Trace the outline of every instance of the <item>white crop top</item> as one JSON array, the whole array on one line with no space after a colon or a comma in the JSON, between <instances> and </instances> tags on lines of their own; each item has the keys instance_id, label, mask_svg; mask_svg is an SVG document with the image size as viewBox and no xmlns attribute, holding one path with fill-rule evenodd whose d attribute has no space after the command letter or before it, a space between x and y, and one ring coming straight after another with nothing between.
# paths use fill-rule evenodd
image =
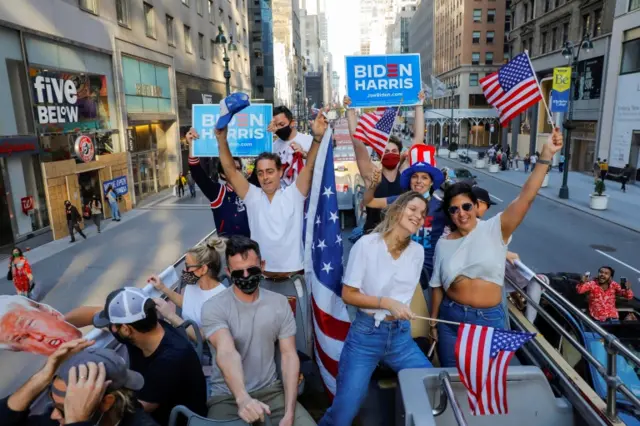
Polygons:
<instances>
[{"instance_id":1,"label":"white crop top","mask_svg":"<svg viewBox=\"0 0 640 426\"><path fill-rule=\"evenodd\" d=\"M475 229L464 237L457 239L450 239L440 238L436 246L435 255L434 270L429 283L430 287L443 287L445 293L457 276L464 276L474 279L480 279L503 286L505 271L505 261L508 245L512 238L505 244L502 236L501 225L501 213L486 221L479 220Z\"/></svg>"},{"instance_id":2,"label":"white crop top","mask_svg":"<svg viewBox=\"0 0 640 426\"><path fill-rule=\"evenodd\" d=\"M405 304L409 304L419 282L424 258L424 248L412 240L402 253L398 259L394 259L389 252L385 242L379 233L371 233L360 238L351 249L345 274L343 280L343 284L359 289L362 294L378 297L388 297ZM381 309L361 309L366 312L373 314L377 324L391 312Z\"/></svg>"}]
</instances>

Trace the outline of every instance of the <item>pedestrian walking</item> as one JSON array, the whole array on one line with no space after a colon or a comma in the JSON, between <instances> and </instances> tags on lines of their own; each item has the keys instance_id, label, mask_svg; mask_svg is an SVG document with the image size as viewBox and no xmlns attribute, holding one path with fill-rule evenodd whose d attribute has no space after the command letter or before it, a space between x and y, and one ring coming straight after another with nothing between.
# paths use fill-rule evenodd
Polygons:
<instances>
[{"instance_id":1,"label":"pedestrian walking","mask_svg":"<svg viewBox=\"0 0 640 426\"><path fill-rule=\"evenodd\" d=\"M183 173L180 173L180 174L176 180L177 194L179 198L183 196L184 194L184 187L187 182L185 177Z\"/></svg>"},{"instance_id":2,"label":"pedestrian walking","mask_svg":"<svg viewBox=\"0 0 640 426\"><path fill-rule=\"evenodd\" d=\"M534 169L538 159L539 154L537 152L530 156L530 169L532 173Z\"/></svg>"},{"instance_id":3,"label":"pedestrian walking","mask_svg":"<svg viewBox=\"0 0 640 426\"><path fill-rule=\"evenodd\" d=\"M15 247L12 251L12 255L9 261L7 278L12 281L18 295L30 298L34 282L31 268L28 261L20 248Z\"/></svg>"},{"instance_id":4,"label":"pedestrian walking","mask_svg":"<svg viewBox=\"0 0 640 426\"><path fill-rule=\"evenodd\" d=\"M603 182L608 174L608 170L609 166L607 162L607 159L604 159L600 164L600 178L601 180L602 178Z\"/></svg>"},{"instance_id":5,"label":"pedestrian walking","mask_svg":"<svg viewBox=\"0 0 640 426\"><path fill-rule=\"evenodd\" d=\"M626 193L626 184L631 178L632 174L634 170L630 165L631 164L626 164L623 170L622 171L622 177L621 181L622 183L621 190Z\"/></svg>"},{"instance_id":6,"label":"pedestrian walking","mask_svg":"<svg viewBox=\"0 0 640 426\"><path fill-rule=\"evenodd\" d=\"M564 154L561 154L559 158L559 162L558 167L559 172L563 172L564 168L565 162L566 159Z\"/></svg>"},{"instance_id":7,"label":"pedestrian walking","mask_svg":"<svg viewBox=\"0 0 640 426\"><path fill-rule=\"evenodd\" d=\"M516 152L514 158L515 166L515 170L518 171L519 169L519 165L520 157L518 152Z\"/></svg>"},{"instance_id":8,"label":"pedestrian walking","mask_svg":"<svg viewBox=\"0 0 640 426\"><path fill-rule=\"evenodd\" d=\"M117 195L111 184L107 189L106 197L110 207L112 214L112 220L119 222L121 219L119 208L117 200Z\"/></svg>"},{"instance_id":9,"label":"pedestrian walking","mask_svg":"<svg viewBox=\"0 0 640 426\"><path fill-rule=\"evenodd\" d=\"M76 241L75 239L74 230L77 232L85 239L87 238L81 229L80 224L82 221L82 217L76 207L72 205L70 201L66 200L64 204L65 208L66 217L69 233L71 238L70 242L72 243Z\"/></svg>"},{"instance_id":10,"label":"pedestrian walking","mask_svg":"<svg viewBox=\"0 0 640 426\"><path fill-rule=\"evenodd\" d=\"M94 195L92 200L90 204L91 214L93 221L97 228L97 232L101 234L101 229L100 224L101 226L102 210L102 206L97 195Z\"/></svg>"},{"instance_id":11,"label":"pedestrian walking","mask_svg":"<svg viewBox=\"0 0 640 426\"><path fill-rule=\"evenodd\" d=\"M190 192L191 198L195 198L196 196L196 192L195 187L196 183L191 173L191 171L187 171L187 182Z\"/></svg>"},{"instance_id":12,"label":"pedestrian walking","mask_svg":"<svg viewBox=\"0 0 640 426\"><path fill-rule=\"evenodd\" d=\"M523 161L524 165L524 172L527 173L529 172L530 165L531 163L531 159L530 154L527 153L525 156Z\"/></svg>"}]
</instances>

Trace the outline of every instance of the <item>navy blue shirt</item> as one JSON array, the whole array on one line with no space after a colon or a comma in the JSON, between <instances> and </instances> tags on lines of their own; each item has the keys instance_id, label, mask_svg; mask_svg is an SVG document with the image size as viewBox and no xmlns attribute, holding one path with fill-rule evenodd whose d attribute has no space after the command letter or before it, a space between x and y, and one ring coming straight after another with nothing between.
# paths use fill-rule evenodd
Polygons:
<instances>
[{"instance_id":1,"label":"navy blue shirt","mask_svg":"<svg viewBox=\"0 0 640 426\"><path fill-rule=\"evenodd\" d=\"M435 246L442 235L445 227L445 217L444 213L441 209L442 201L434 195L429 199L428 204L429 210L425 219L424 225L418 229L417 233L412 236L412 240L423 246L425 254L423 267L428 273L430 278L433 271L434 262ZM399 196L391 196L386 199L388 204L393 203Z\"/></svg>"},{"instance_id":2,"label":"navy blue shirt","mask_svg":"<svg viewBox=\"0 0 640 426\"><path fill-rule=\"evenodd\" d=\"M233 189L230 185L214 181L209 177L201 166L199 158L193 157L189 157L189 167L192 175L196 183L205 196L209 199L217 231L219 235L242 235L250 237L250 232L246 208L242 200Z\"/></svg>"}]
</instances>

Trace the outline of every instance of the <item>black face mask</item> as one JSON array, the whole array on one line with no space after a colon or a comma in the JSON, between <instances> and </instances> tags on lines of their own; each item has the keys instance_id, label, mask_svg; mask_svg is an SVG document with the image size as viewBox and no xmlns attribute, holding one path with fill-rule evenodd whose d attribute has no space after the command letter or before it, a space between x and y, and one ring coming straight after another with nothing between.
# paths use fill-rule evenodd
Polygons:
<instances>
[{"instance_id":1,"label":"black face mask","mask_svg":"<svg viewBox=\"0 0 640 426\"><path fill-rule=\"evenodd\" d=\"M289 139L293 130L289 125L286 126L281 128L276 131L275 133L281 140L285 141Z\"/></svg>"},{"instance_id":2,"label":"black face mask","mask_svg":"<svg viewBox=\"0 0 640 426\"><path fill-rule=\"evenodd\" d=\"M111 333L113 336L119 343L127 345L128 344L132 344L132 340L129 338L123 336L117 331L115 331L115 332L110 329Z\"/></svg>"},{"instance_id":3,"label":"black face mask","mask_svg":"<svg viewBox=\"0 0 640 426\"><path fill-rule=\"evenodd\" d=\"M195 284L199 281L200 277L199 277L193 272L188 271L184 270L181 275L181 279L183 283L191 285Z\"/></svg>"},{"instance_id":4,"label":"black face mask","mask_svg":"<svg viewBox=\"0 0 640 426\"><path fill-rule=\"evenodd\" d=\"M259 285L263 278L261 269L258 267L251 267L246 269L247 275L245 278L245 270L236 270L231 272L231 282L239 289L244 293L249 295L254 293L258 289Z\"/></svg>"}]
</instances>

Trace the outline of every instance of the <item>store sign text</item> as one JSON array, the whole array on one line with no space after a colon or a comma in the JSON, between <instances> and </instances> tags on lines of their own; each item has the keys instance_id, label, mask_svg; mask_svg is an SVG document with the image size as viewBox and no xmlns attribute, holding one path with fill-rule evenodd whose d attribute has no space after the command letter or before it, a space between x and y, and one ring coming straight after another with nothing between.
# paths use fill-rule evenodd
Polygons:
<instances>
[{"instance_id":1,"label":"store sign text","mask_svg":"<svg viewBox=\"0 0 640 426\"><path fill-rule=\"evenodd\" d=\"M77 90L75 83L71 80L46 77L40 75L35 77L34 83L34 87L38 104L50 104L48 105L37 105L38 122L42 124L73 123L78 121Z\"/></svg>"},{"instance_id":2,"label":"store sign text","mask_svg":"<svg viewBox=\"0 0 640 426\"><path fill-rule=\"evenodd\" d=\"M136 96L153 97L162 97L162 88L159 86L138 83L136 86Z\"/></svg>"}]
</instances>

